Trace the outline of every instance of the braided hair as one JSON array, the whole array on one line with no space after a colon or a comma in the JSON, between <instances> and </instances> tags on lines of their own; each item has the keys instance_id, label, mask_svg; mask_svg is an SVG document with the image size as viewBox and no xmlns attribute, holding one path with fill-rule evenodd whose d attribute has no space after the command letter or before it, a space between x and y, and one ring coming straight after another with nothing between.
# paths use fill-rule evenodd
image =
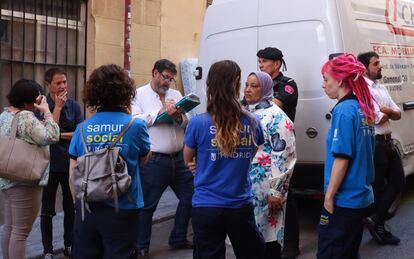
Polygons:
<instances>
[{"instance_id":1,"label":"braided hair","mask_svg":"<svg viewBox=\"0 0 414 259\"><path fill-rule=\"evenodd\" d=\"M373 103L373 99L369 89L368 85L363 76L366 70L365 66L360 62L357 59L353 54L345 53L330 60L325 63L322 68L322 74L326 73L330 75L333 79L337 80L342 81L345 86L346 87L350 88L357 98L362 111L367 119L370 123L374 122L375 118L375 113Z\"/></svg>"}]
</instances>

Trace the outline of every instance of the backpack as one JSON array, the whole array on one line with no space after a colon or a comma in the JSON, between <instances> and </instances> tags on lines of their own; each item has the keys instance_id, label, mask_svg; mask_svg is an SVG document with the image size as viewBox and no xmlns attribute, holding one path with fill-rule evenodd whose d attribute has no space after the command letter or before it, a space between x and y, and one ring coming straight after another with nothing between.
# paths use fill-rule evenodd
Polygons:
<instances>
[{"instance_id":1,"label":"backpack","mask_svg":"<svg viewBox=\"0 0 414 259\"><path fill-rule=\"evenodd\" d=\"M132 124L134 120L133 117L115 140L108 146L102 149L91 152L88 151L84 138L82 123L80 126L80 135L84 149L86 153L84 155L77 158L77 164L74 168L70 180L74 189L76 196L81 202L81 212L82 220L84 220L85 208L90 214L89 202L105 202L114 200L115 206L115 212L119 211L118 197L122 194L127 192L131 183L131 178L128 173L127 164L120 154L120 148L115 146Z\"/></svg>"}]
</instances>

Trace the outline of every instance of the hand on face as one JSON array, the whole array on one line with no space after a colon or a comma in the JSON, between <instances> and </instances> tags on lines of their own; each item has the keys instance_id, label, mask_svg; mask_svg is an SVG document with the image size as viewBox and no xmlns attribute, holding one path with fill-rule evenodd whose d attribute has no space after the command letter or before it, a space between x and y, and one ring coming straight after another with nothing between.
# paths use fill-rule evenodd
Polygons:
<instances>
[{"instance_id":1,"label":"hand on face","mask_svg":"<svg viewBox=\"0 0 414 259\"><path fill-rule=\"evenodd\" d=\"M46 97L42 95L39 95L36 100L34 104L35 109L39 110L41 113L45 113L50 112L48 104L46 100Z\"/></svg>"},{"instance_id":2,"label":"hand on face","mask_svg":"<svg viewBox=\"0 0 414 259\"><path fill-rule=\"evenodd\" d=\"M66 100L67 102L67 91L65 90L63 91L59 92L61 93L56 93L55 96L55 106L59 108L63 108L63 105L64 107Z\"/></svg>"}]
</instances>

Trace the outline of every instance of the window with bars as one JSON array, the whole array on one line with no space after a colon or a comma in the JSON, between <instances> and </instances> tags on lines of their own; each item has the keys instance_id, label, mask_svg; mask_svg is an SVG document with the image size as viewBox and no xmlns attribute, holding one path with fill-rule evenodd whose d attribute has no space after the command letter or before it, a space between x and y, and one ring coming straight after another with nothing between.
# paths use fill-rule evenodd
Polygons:
<instances>
[{"instance_id":1,"label":"window with bars","mask_svg":"<svg viewBox=\"0 0 414 259\"><path fill-rule=\"evenodd\" d=\"M80 99L80 93L86 79L86 54L87 12L87 1L83 0L0 0L0 7L1 14L0 19L0 108L8 105L6 97L12 85L18 80L23 78L36 80L43 86L43 75L46 70L56 66L62 68L67 71L68 91L69 98Z\"/></svg>"}]
</instances>

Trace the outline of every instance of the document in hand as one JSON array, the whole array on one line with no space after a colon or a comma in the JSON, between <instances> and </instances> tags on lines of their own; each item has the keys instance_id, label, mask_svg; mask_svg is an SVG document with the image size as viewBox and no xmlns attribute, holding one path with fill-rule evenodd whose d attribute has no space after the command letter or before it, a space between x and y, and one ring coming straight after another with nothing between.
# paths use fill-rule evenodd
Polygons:
<instances>
[{"instance_id":1,"label":"document in hand","mask_svg":"<svg viewBox=\"0 0 414 259\"><path fill-rule=\"evenodd\" d=\"M179 109L182 113L186 113L190 111L200 104L200 98L193 93L190 93L177 102L176 105L177 109ZM155 124L156 123L169 122L169 123L173 122L173 120L171 116L169 116L167 112L162 112L164 113L159 114L156 119L154 123Z\"/></svg>"}]
</instances>

